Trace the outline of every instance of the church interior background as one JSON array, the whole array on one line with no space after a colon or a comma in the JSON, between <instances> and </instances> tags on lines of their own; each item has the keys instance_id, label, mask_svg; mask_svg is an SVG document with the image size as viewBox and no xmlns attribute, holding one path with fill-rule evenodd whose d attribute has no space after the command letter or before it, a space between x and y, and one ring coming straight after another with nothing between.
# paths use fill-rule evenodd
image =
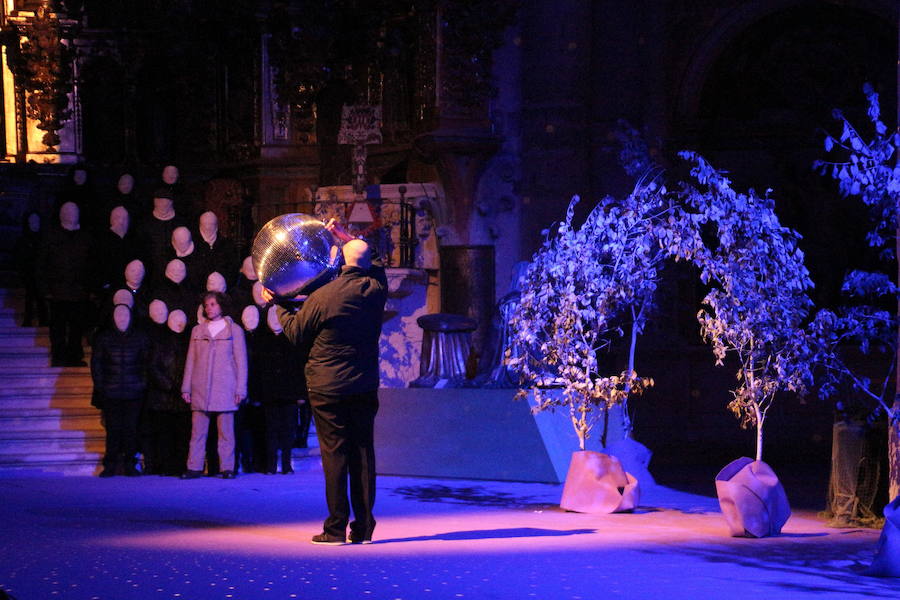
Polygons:
<instances>
[{"instance_id":1,"label":"church interior background","mask_svg":"<svg viewBox=\"0 0 900 600\"><path fill-rule=\"evenodd\" d=\"M387 386L402 387L417 376L421 338L415 318L435 311L468 315L479 323L472 339L483 369L492 360L491 333L496 304L509 290L517 262L528 260L575 193L591 204L606 195L626 194L633 183L619 164L621 121L635 128L660 163L677 174L676 151L698 149L745 187L774 188L782 221L800 231L821 306L835 300L845 271L872 258L865 253L864 221L828 180L811 171L834 106L864 117L863 82L873 83L887 108L896 105L897 4L891 0L658 0L624 3L613 0L232 0L2 0L1 177L0 242L8 253L28 209L50 216L56 192L65 185L74 165L83 165L98 203L113 194L120 174L133 173L139 197L148 203L166 164L180 168L178 210L193 215L210 208L219 213L222 231L247 248L255 231L270 218L289 211L339 216L375 236L390 262L391 299L382 350L390 367L382 372ZM642 360L658 382L637 404L636 437L651 439L657 462L674 453L717 461L746 446L751 432L737 433L725 408L731 375L712 366L691 313L701 292L682 273L668 272ZM827 466L832 415L818 400L785 403L769 434L770 456ZM379 107L373 138L349 140L342 133L343 106Z\"/></svg>"}]
</instances>

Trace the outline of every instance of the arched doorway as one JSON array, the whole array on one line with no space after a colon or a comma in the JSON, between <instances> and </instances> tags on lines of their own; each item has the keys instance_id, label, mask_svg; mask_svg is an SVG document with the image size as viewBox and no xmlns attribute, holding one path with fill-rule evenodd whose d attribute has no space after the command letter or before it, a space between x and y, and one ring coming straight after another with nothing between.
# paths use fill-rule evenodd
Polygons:
<instances>
[{"instance_id":1,"label":"arched doorway","mask_svg":"<svg viewBox=\"0 0 900 600\"><path fill-rule=\"evenodd\" d=\"M836 127L831 111L838 106L859 123L867 123L862 85L869 81L879 91L886 120L891 123L897 107L897 8L878 10L880 3L860 2L855 6L822 1L818 2L772 2L765 10L756 3L756 13L743 9L727 17L702 46L704 55L697 55L686 70L679 93L673 132L679 148L689 147L704 153L718 168L727 170L740 187L772 188L780 219L804 235L803 247L816 285L815 299L820 307L837 304L845 271L865 266L874 260L865 243L866 217L857 200L841 198L833 181L811 170L813 162L826 156L822 144L825 131Z\"/></svg>"}]
</instances>

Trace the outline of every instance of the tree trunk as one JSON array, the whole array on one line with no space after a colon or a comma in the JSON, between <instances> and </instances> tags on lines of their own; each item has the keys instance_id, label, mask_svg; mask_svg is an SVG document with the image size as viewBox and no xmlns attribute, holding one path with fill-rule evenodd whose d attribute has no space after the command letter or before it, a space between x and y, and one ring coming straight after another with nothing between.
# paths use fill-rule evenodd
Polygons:
<instances>
[{"instance_id":1,"label":"tree trunk","mask_svg":"<svg viewBox=\"0 0 900 600\"><path fill-rule=\"evenodd\" d=\"M888 427L889 432L888 449L889 471L889 499L892 500L900 494L900 423L889 422ZM898 18L898 39L897 86L898 95L897 118L898 131L900 131L900 18ZM900 394L900 361L895 365L895 397L892 407L894 411L900 410L900 403L897 399ZM895 255L898 260L898 282L900 282L900 223L897 223L898 229L897 233ZM897 348L898 358L900 358L900 340L898 340ZM900 299L898 299L898 316L900 316Z\"/></svg>"},{"instance_id":2,"label":"tree trunk","mask_svg":"<svg viewBox=\"0 0 900 600\"><path fill-rule=\"evenodd\" d=\"M756 452L756 461L762 461L763 437L763 432L764 416L761 412L758 404L754 404L754 408L756 416L757 429Z\"/></svg>"},{"instance_id":3,"label":"tree trunk","mask_svg":"<svg viewBox=\"0 0 900 600\"><path fill-rule=\"evenodd\" d=\"M585 450L586 437L585 424L583 420L584 416L582 413L582 418L580 419L575 416L575 409L570 407L570 416L574 428L578 437L579 441L580 450Z\"/></svg>"},{"instance_id":4,"label":"tree trunk","mask_svg":"<svg viewBox=\"0 0 900 600\"><path fill-rule=\"evenodd\" d=\"M633 376L638 323L637 322L638 315L635 314L633 305L631 308L632 317L631 340L629 352L628 367L629 377ZM627 383L625 390L625 397L622 404L622 417L624 436L628 440L631 436L633 425L630 418L628 405L631 388L631 384Z\"/></svg>"}]
</instances>

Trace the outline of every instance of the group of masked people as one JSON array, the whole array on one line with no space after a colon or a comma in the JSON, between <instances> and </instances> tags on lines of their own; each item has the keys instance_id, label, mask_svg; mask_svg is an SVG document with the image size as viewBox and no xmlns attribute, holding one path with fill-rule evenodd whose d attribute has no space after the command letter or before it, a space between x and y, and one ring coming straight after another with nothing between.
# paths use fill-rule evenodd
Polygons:
<instances>
[{"instance_id":1,"label":"group of masked people","mask_svg":"<svg viewBox=\"0 0 900 600\"><path fill-rule=\"evenodd\" d=\"M44 229L37 212L26 214L16 253L26 298L23 325L50 325L51 366L85 366L82 339L86 334L92 347L90 366L94 387L92 403L101 410L107 438L101 476L149 473L193 478L205 473L232 479L238 471L276 473L280 454L282 473L291 473L291 449L295 444L304 448L310 420L303 379L303 356L285 337L273 308L267 306L249 256L241 263L235 244L219 234L216 214L206 211L193 224L176 212L174 186L170 183L153 192L152 207L142 214L139 202L124 197L108 210L107 227L97 225L97 202L64 193L58 203L58 223ZM80 215L89 206L93 223L82 226ZM119 192L132 193L120 178Z\"/></svg>"},{"instance_id":2,"label":"group of masked people","mask_svg":"<svg viewBox=\"0 0 900 600\"><path fill-rule=\"evenodd\" d=\"M92 306L96 312L91 361L95 403L102 411L107 434L102 476L140 474L135 457L142 452L144 472L177 475L187 479L218 473L224 478L233 478L238 469L276 473L279 455L283 474L292 472L290 454L295 438L305 442L312 408L321 451L328 515L313 544L371 543L375 522L372 511L375 497L374 419L378 409L379 366L378 345L388 288L383 266L365 241L354 238L332 221L326 226L342 244L344 264L338 276L300 302L279 301L258 282L249 256L239 265L234 245L218 235L218 220L212 212L201 213L194 230L176 211L177 170L169 166L146 214L135 200L130 177L119 180L119 196L102 211L85 190L62 197L58 207L59 223L43 232L38 214L25 215L23 236L16 248L26 292L25 325L49 320L53 366L83 365L81 341ZM91 225L81 229L80 214L89 211ZM75 170L74 183L84 183L85 173Z\"/></svg>"}]
</instances>

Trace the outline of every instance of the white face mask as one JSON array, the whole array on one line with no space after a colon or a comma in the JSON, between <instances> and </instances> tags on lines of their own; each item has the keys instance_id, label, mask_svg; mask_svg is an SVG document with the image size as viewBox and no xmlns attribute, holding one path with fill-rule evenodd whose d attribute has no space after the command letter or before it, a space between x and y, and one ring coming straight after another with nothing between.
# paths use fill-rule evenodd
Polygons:
<instances>
[{"instance_id":1,"label":"white face mask","mask_svg":"<svg viewBox=\"0 0 900 600\"><path fill-rule=\"evenodd\" d=\"M255 304L261 307L265 305L266 302L262 295L263 286L261 282L257 281L253 284L252 291L252 296Z\"/></svg>"},{"instance_id":2,"label":"white face mask","mask_svg":"<svg viewBox=\"0 0 900 600\"><path fill-rule=\"evenodd\" d=\"M129 174L123 174L119 179L117 184L117 188L121 195L128 195L133 191L134 185L134 178Z\"/></svg>"},{"instance_id":3,"label":"white face mask","mask_svg":"<svg viewBox=\"0 0 900 600\"><path fill-rule=\"evenodd\" d=\"M168 317L168 309L165 303L162 300L156 299L149 304L149 315L152 321L157 324L166 324Z\"/></svg>"},{"instance_id":4,"label":"white face mask","mask_svg":"<svg viewBox=\"0 0 900 600\"><path fill-rule=\"evenodd\" d=\"M154 206L153 213L156 218L164 220L169 220L175 216L174 208L172 199L155 197L153 201Z\"/></svg>"},{"instance_id":5,"label":"white face mask","mask_svg":"<svg viewBox=\"0 0 900 600\"><path fill-rule=\"evenodd\" d=\"M184 331L187 323L187 319L185 314L181 309L176 309L169 314L167 324L170 330L176 333L180 333Z\"/></svg>"},{"instance_id":6,"label":"white face mask","mask_svg":"<svg viewBox=\"0 0 900 600\"><path fill-rule=\"evenodd\" d=\"M143 263L139 260L134 260L129 262L125 270L125 276L126 284L132 289L138 289L141 285L145 276L145 269Z\"/></svg>"},{"instance_id":7,"label":"white face mask","mask_svg":"<svg viewBox=\"0 0 900 600\"><path fill-rule=\"evenodd\" d=\"M179 176L179 172L178 168L172 165L168 165L164 167L162 174L162 181L168 185L173 185L177 183Z\"/></svg>"},{"instance_id":8,"label":"white face mask","mask_svg":"<svg viewBox=\"0 0 900 600\"><path fill-rule=\"evenodd\" d=\"M255 306L247 306L242 310L241 319L242 323L247 331L254 331L259 325L259 309Z\"/></svg>"},{"instance_id":9,"label":"white face mask","mask_svg":"<svg viewBox=\"0 0 900 600\"><path fill-rule=\"evenodd\" d=\"M124 289L120 289L115 292L113 296L113 305L125 305L129 307L129 308L133 307L133 297L130 291Z\"/></svg>"},{"instance_id":10,"label":"white face mask","mask_svg":"<svg viewBox=\"0 0 900 600\"><path fill-rule=\"evenodd\" d=\"M173 259L167 264L165 272L165 277L174 283L179 284L183 282L186 276L186 267L182 261L177 259Z\"/></svg>"},{"instance_id":11,"label":"white face mask","mask_svg":"<svg viewBox=\"0 0 900 600\"><path fill-rule=\"evenodd\" d=\"M122 332L127 330L131 321L131 311L129 307L122 305L118 305L114 307L113 317L114 323L117 329Z\"/></svg>"},{"instance_id":12,"label":"white face mask","mask_svg":"<svg viewBox=\"0 0 900 600\"><path fill-rule=\"evenodd\" d=\"M267 312L267 324L272 331L277 334L280 334L283 330L279 320L275 306L270 306Z\"/></svg>"},{"instance_id":13,"label":"white face mask","mask_svg":"<svg viewBox=\"0 0 900 600\"><path fill-rule=\"evenodd\" d=\"M65 202L60 209L60 222L62 227L67 230L72 231L79 229L80 225L79 220L79 208L74 202Z\"/></svg>"},{"instance_id":14,"label":"white face mask","mask_svg":"<svg viewBox=\"0 0 900 600\"><path fill-rule=\"evenodd\" d=\"M172 232L171 243L176 253L179 257L186 256L192 253L194 247L190 231L185 227L178 227Z\"/></svg>"},{"instance_id":15,"label":"white face mask","mask_svg":"<svg viewBox=\"0 0 900 600\"><path fill-rule=\"evenodd\" d=\"M240 272L250 281L256 281L258 278L258 276L253 265L253 261L251 256L247 256L244 260L242 264Z\"/></svg>"},{"instance_id":16,"label":"white face mask","mask_svg":"<svg viewBox=\"0 0 900 600\"><path fill-rule=\"evenodd\" d=\"M121 237L123 237L128 231L130 223L130 218L127 210L123 206L118 206L113 208L110 214L110 229L115 233Z\"/></svg>"},{"instance_id":17,"label":"white face mask","mask_svg":"<svg viewBox=\"0 0 900 600\"><path fill-rule=\"evenodd\" d=\"M218 229L218 220L215 214L209 211L201 214L199 221L199 228L201 235L206 242L211 245L216 241Z\"/></svg>"},{"instance_id":18,"label":"white face mask","mask_svg":"<svg viewBox=\"0 0 900 600\"><path fill-rule=\"evenodd\" d=\"M217 272L213 272L208 276L206 286L207 291L215 291L223 293L226 291L226 282L224 276L223 276Z\"/></svg>"}]
</instances>

